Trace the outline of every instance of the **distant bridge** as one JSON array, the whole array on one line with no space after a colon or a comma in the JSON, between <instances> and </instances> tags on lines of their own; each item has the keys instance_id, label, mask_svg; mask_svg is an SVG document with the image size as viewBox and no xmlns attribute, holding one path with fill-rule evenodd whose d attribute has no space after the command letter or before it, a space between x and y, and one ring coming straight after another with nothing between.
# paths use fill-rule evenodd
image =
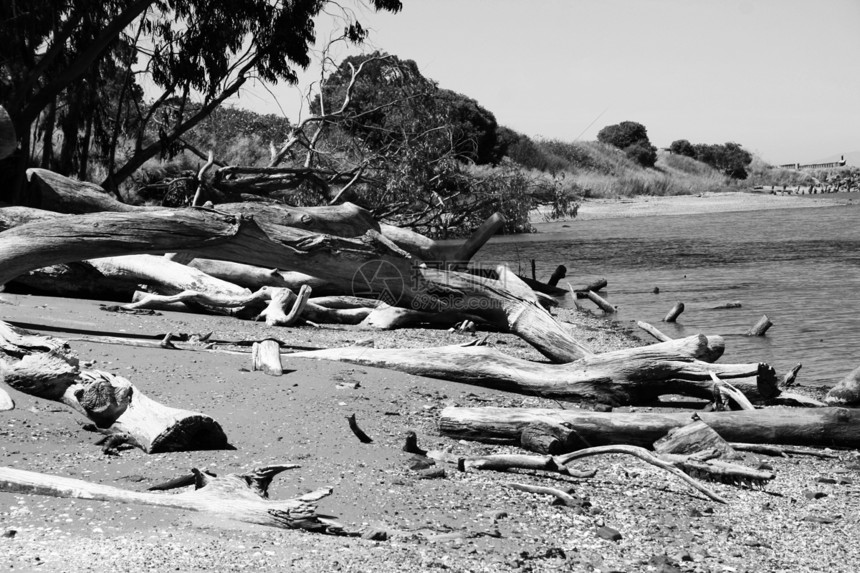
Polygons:
<instances>
[{"instance_id":1,"label":"distant bridge","mask_svg":"<svg viewBox=\"0 0 860 573\"><path fill-rule=\"evenodd\" d=\"M846 165L846 161L843 155L839 161L823 163L803 164L796 163L790 164L783 164L778 167L799 170L804 169L822 169L843 167Z\"/></svg>"}]
</instances>

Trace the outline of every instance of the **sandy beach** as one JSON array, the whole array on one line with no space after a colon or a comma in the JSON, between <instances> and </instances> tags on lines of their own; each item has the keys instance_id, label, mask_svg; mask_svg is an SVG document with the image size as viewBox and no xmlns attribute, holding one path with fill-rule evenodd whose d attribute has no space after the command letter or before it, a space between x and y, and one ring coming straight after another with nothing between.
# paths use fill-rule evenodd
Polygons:
<instances>
[{"instance_id":1,"label":"sandy beach","mask_svg":"<svg viewBox=\"0 0 860 573\"><path fill-rule=\"evenodd\" d=\"M855 193L849 194L844 193L816 195L777 195L761 192L723 192L713 193L709 192L696 195L664 196L643 196L615 199L586 199L581 204L575 220L595 220L599 219L702 214L724 212L754 211L761 210L830 207L839 205L854 206L860 204L860 194ZM557 225L564 221L546 221L538 212L533 220L538 232L550 232L558 230Z\"/></svg>"},{"instance_id":2,"label":"sandy beach","mask_svg":"<svg viewBox=\"0 0 860 573\"><path fill-rule=\"evenodd\" d=\"M470 337L439 330L357 331L349 327L275 328L234 318L166 312L153 316L120 315L100 310L99 302L3 293L3 317L69 340L72 349L95 368L122 374L152 398L172 406L202 411L220 422L235 450L151 454L131 448L110 456L94 443L99 436L82 429L82 418L64 406L8 389L17 408L0 414L0 449L4 465L141 491L198 467L225 474L283 461L302 465L274 480L272 498L286 498L324 486L334 487L334 494L320 502L320 511L355 529L378 527L402 533L386 541L324 535L223 522L181 510L0 492L0 561L9 571L494 571L819 571L853 571L860 558L854 539L860 531L860 493L851 478L860 468L857 452L834 452L835 459L747 455L744 464L772 468L778 477L761 490L706 482L730 503L716 504L656 468L618 454L585 459L577 469L598 471L594 478L584 479L532 472L460 472L448 465L443 478L422 480L413 456L402 451L405 433L412 429L425 449L446 449L459 456L518 452L517 448L454 441L441 436L436 428L438 414L445 405L570 408L579 406L388 371L284 356L285 374L278 378L250 371L250 355L128 347L83 341L88 333L159 337L165 332L213 332L214 339L257 340L270 336L301 347L343 346L371 336L379 347L426 347L462 342ZM574 336L600 351L642 344L590 314L572 309L560 313ZM514 491L504 484L511 481L567 489L581 501L581 507L553 506L551 497ZM513 335L490 334L490 344L514 356L541 360L535 351ZM362 445L349 431L345 418L352 413L374 442ZM604 525L620 533L619 540L599 536Z\"/></svg>"},{"instance_id":3,"label":"sandy beach","mask_svg":"<svg viewBox=\"0 0 860 573\"><path fill-rule=\"evenodd\" d=\"M661 572L856 571L860 560L856 539L860 533L860 457L856 451L830 451L831 459L802 456L778 458L744 453L744 465L771 469L777 476L762 489L704 482L730 503L715 503L659 469L623 455L586 458L576 469L598 471L589 479L533 472L457 471L456 466L444 465L444 477L424 480L413 455L402 452L406 431L416 431L421 448L447 450L457 456L523 452L519 448L451 440L437 430L438 415L446 405L593 409L595 404L570 404L385 370L283 356L284 376L275 377L252 371L247 347L235 346L235 354L112 345L85 340L88 335L163 337L165 333L213 333L213 339L249 341L275 337L287 344L305 347L338 347L371 337L378 348L438 346L466 342L472 337L441 330L362 331L346 326L276 328L234 318L165 311L151 316L131 316L101 311L100 302L2 293L2 318L66 340L81 359L96 368L123 375L152 398L170 406L201 411L220 422L234 450L150 454L128 447L111 456L94 443L99 436L82 428L83 418L64 406L7 389L17 407L0 413L0 450L3 465L140 491L184 474L193 466L224 474L285 462L302 466L274 479L271 497L288 498L322 487L333 487L333 494L319 502L319 511L358 531L376 527L397 533L387 540L332 536L224 522L183 510L0 492L0 564L10 571L381 571L514 571ZM789 197L732 193L700 196L587 201L579 212L582 219L848 204L847 198ZM558 315L572 335L599 352L643 344L631 332L581 309L559 309ZM544 360L535 350L513 335L490 333L488 342L505 353L533 360ZM577 507L554 506L552 497L510 489L509 481L570 491L578 501ZM345 418L352 413L374 442L363 445L350 431ZM604 526L620 535L607 539Z\"/></svg>"}]
</instances>

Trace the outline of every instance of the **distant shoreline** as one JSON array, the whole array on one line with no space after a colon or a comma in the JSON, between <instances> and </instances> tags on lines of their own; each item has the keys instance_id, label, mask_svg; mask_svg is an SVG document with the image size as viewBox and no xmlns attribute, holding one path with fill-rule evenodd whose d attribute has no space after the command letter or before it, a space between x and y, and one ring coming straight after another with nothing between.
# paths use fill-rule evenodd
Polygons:
<instances>
[{"instance_id":1,"label":"distant shoreline","mask_svg":"<svg viewBox=\"0 0 860 573\"><path fill-rule=\"evenodd\" d=\"M651 216L684 215L763 210L860 205L860 193L842 193L818 195L774 195L767 193L729 192L707 192L696 195L658 196L640 196L615 199L587 199L582 203L574 220L594 220ZM545 221L540 213L533 213L532 222L538 231L550 231L565 221Z\"/></svg>"}]
</instances>

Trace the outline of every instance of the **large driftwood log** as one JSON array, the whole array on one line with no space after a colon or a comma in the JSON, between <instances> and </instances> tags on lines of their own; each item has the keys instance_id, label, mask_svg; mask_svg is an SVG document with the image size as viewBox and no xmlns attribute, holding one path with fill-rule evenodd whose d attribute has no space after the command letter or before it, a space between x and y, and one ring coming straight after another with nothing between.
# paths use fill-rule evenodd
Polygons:
<instances>
[{"instance_id":1,"label":"large driftwood log","mask_svg":"<svg viewBox=\"0 0 860 573\"><path fill-rule=\"evenodd\" d=\"M253 221L209 210L160 210L144 213L101 213L64 217L17 226L0 233L0 284L33 269L59 263L134 253L156 254L183 251L194 257L215 258L253 264L269 268L290 268L300 271L307 271L348 293L367 295L428 312L455 310L481 316L490 322L517 333L553 361L566 362L588 355L590 351L570 336L540 304L532 291L509 278L504 281L424 267L377 232L371 230L359 238L345 238L311 233L294 227L266 224L265 231Z\"/></svg>"},{"instance_id":2,"label":"large driftwood log","mask_svg":"<svg viewBox=\"0 0 860 573\"><path fill-rule=\"evenodd\" d=\"M172 495L132 491L75 479L4 467L0 467L0 491L77 499L83 499L155 506L195 511L235 521L287 529L305 529L317 532L342 533L342 526L331 520L317 515L315 502L331 494L331 488L322 488L294 499L282 500L268 500L268 488L273 477L285 470L300 467L292 464L265 466L243 474L231 474L215 478L194 468L195 490Z\"/></svg>"},{"instance_id":3,"label":"large driftwood log","mask_svg":"<svg viewBox=\"0 0 860 573\"><path fill-rule=\"evenodd\" d=\"M369 231L380 233L406 252L429 263L440 263L442 268L463 266L504 224L504 218L499 214L493 215L461 245L438 242L410 230L378 223L367 211L351 203L319 207L294 207L268 202L243 202L239 203L221 203L216 207L219 211L233 215L254 218L265 231L268 225L292 227L314 233L332 235L348 238L361 237ZM71 179L43 169L31 168L27 172L31 205L48 211L79 214L101 212L161 211L162 207L139 207L118 202L99 186Z\"/></svg>"},{"instance_id":4,"label":"large driftwood log","mask_svg":"<svg viewBox=\"0 0 860 573\"><path fill-rule=\"evenodd\" d=\"M709 364L697 358L712 353L709 338L701 335L668 342L592 355L569 363L556 365L533 362L509 356L491 348L454 346L417 349L371 349L364 347L339 348L291 354L295 358L318 358L393 369L418 375L455 381L503 390L567 400L591 400L614 405L648 403L661 395L674 394L710 398L713 394L710 372L729 380L755 401L769 398L779 393L773 369L765 364ZM722 342L714 337L714 347Z\"/></svg>"},{"instance_id":5,"label":"large driftwood log","mask_svg":"<svg viewBox=\"0 0 860 573\"><path fill-rule=\"evenodd\" d=\"M611 444L627 444L648 447L673 429L688 424L691 420L690 413L603 413L578 410L564 410L509 408L471 408L447 407L442 411L439 422L439 430L448 437L498 443L520 444L521 432L531 424L546 422L569 425L579 438L578 444L571 444L572 449ZM860 411L843 408L769 408L754 411L716 412L696 412L697 416L711 427L726 441L733 442L856 448L860 447Z\"/></svg>"},{"instance_id":6,"label":"large driftwood log","mask_svg":"<svg viewBox=\"0 0 860 573\"><path fill-rule=\"evenodd\" d=\"M120 436L149 453L203 449L217 449L229 447L226 436L218 423L208 416L195 412L168 407L150 399L126 379L106 372L81 370L77 357L63 340L34 334L0 322L0 379L14 389L40 398L64 403L88 418L104 433Z\"/></svg>"}]
</instances>

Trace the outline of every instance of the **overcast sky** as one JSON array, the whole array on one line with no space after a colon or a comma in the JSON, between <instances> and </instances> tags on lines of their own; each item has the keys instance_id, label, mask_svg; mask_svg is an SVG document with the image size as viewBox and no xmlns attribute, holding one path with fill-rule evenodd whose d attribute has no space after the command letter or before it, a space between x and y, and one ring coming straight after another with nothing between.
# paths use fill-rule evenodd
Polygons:
<instances>
[{"instance_id":1,"label":"overcast sky","mask_svg":"<svg viewBox=\"0 0 860 573\"><path fill-rule=\"evenodd\" d=\"M404 10L395 15L358 12L359 21L372 30L370 46L416 62L423 74L447 88L470 96L495 114L498 122L530 136L566 140L594 140L601 127L630 119L645 124L652 142L661 148L682 137L694 143L723 143L734 140L771 163L809 162L860 150L860 0L502 0L403 0ZM255 87L248 88L237 103L264 113L280 113L271 95ZM277 87L274 95L290 119L297 120L299 97L294 88ZM328 37L326 21L318 23L318 39ZM319 74L314 69L304 82Z\"/></svg>"}]
</instances>

